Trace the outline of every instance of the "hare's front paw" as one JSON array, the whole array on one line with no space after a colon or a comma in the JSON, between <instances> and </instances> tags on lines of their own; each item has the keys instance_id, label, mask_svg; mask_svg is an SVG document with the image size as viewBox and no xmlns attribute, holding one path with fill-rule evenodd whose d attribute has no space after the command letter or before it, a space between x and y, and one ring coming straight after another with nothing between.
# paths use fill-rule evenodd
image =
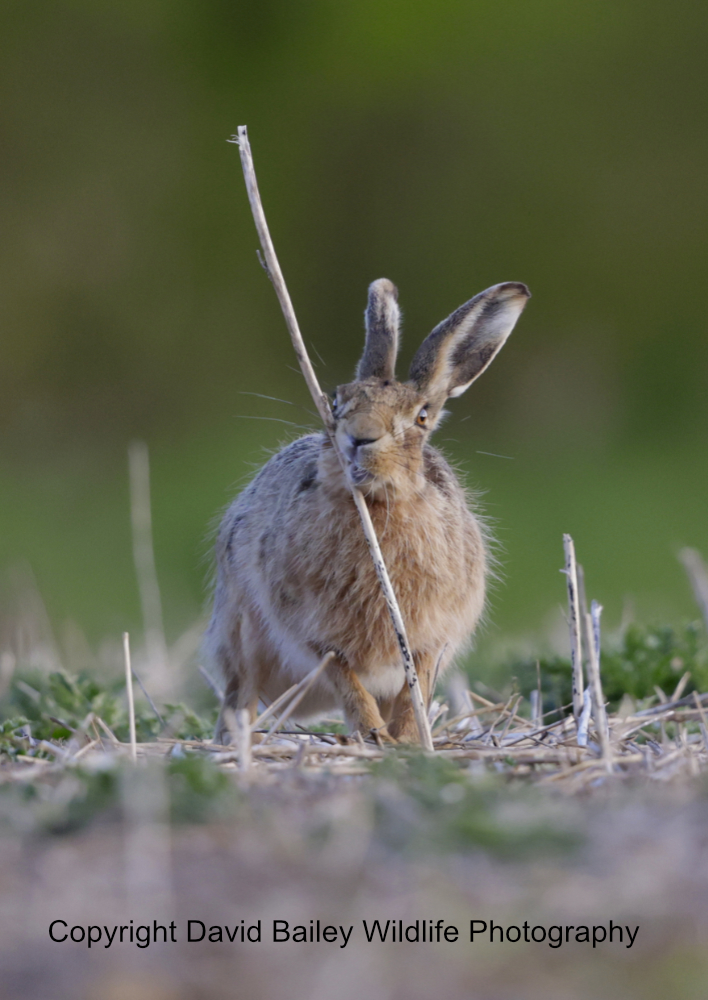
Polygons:
<instances>
[{"instance_id":1,"label":"hare's front paw","mask_svg":"<svg viewBox=\"0 0 708 1000\"><path fill-rule=\"evenodd\" d=\"M421 741L418 726L416 721L411 712L406 714L403 718L394 719L390 724L391 736L392 741L399 744L405 744L415 746L421 746Z\"/></svg>"}]
</instances>

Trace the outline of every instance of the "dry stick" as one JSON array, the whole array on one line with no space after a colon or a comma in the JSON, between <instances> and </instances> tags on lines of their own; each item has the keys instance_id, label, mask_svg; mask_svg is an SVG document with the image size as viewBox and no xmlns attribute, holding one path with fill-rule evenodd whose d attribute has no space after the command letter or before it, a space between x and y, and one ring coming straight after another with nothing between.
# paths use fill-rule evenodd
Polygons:
<instances>
[{"instance_id":1,"label":"dry stick","mask_svg":"<svg viewBox=\"0 0 708 1000\"><path fill-rule=\"evenodd\" d=\"M592 707L591 690L589 685L585 690L583 698L583 708L577 729L577 742L579 746L587 747L587 731Z\"/></svg>"},{"instance_id":2,"label":"dry stick","mask_svg":"<svg viewBox=\"0 0 708 1000\"><path fill-rule=\"evenodd\" d=\"M588 633L587 626L588 607L587 602L584 572L582 564L577 563L578 596L580 616L580 622L581 644L583 651L583 683L585 683L589 675L588 663L589 651L591 647L591 637Z\"/></svg>"},{"instance_id":3,"label":"dry stick","mask_svg":"<svg viewBox=\"0 0 708 1000\"><path fill-rule=\"evenodd\" d=\"M542 726L543 722L543 706L542 683L540 666L540 662L537 658L536 665L537 680L536 697L536 702L535 711L532 713L534 726Z\"/></svg>"},{"instance_id":4,"label":"dry stick","mask_svg":"<svg viewBox=\"0 0 708 1000\"><path fill-rule=\"evenodd\" d=\"M140 677L133 667L132 669L132 675L137 682L144 696L148 702L150 707L155 715L161 727L164 728L165 723L150 695L144 685Z\"/></svg>"},{"instance_id":5,"label":"dry stick","mask_svg":"<svg viewBox=\"0 0 708 1000\"><path fill-rule=\"evenodd\" d=\"M2 698L9 687L13 677L17 663L16 658L11 652L7 651L0 654L0 698Z\"/></svg>"},{"instance_id":6,"label":"dry stick","mask_svg":"<svg viewBox=\"0 0 708 1000\"><path fill-rule=\"evenodd\" d=\"M140 596L148 658L155 679L162 695L169 687L169 673L166 641L163 628L162 607L155 563L152 532L149 455L147 445L141 441L134 441L128 448L131 510L131 522L133 541L133 555Z\"/></svg>"},{"instance_id":7,"label":"dry stick","mask_svg":"<svg viewBox=\"0 0 708 1000\"><path fill-rule=\"evenodd\" d=\"M701 611L707 630L708 628L708 568L697 549L689 548L684 548L679 553L678 557L684 567L692 587L696 601Z\"/></svg>"},{"instance_id":8,"label":"dry stick","mask_svg":"<svg viewBox=\"0 0 708 1000\"><path fill-rule=\"evenodd\" d=\"M503 702L489 708L485 706L478 709L469 709L438 724L433 732L434 737L444 732L453 726L467 719L474 719L480 715L488 714L493 710L497 711L505 707Z\"/></svg>"},{"instance_id":9,"label":"dry stick","mask_svg":"<svg viewBox=\"0 0 708 1000\"><path fill-rule=\"evenodd\" d=\"M510 713L503 730L499 738L500 745L502 745L513 720L517 709L523 697L520 693L514 705L510 711Z\"/></svg>"},{"instance_id":10,"label":"dry stick","mask_svg":"<svg viewBox=\"0 0 708 1000\"><path fill-rule=\"evenodd\" d=\"M252 724L252 732L261 729L266 720L274 714L285 704L292 698L296 696L305 684L309 682L313 675L317 673L320 665L317 666L300 681L295 683L275 700L268 705Z\"/></svg>"},{"instance_id":11,"label":"dry stick","mask_svg":"<svg viewBox=\"0 0 708 1000\"><path fill-rule=\"evenodd\" d=\"M587 624L587 633L591 639L588 662L593 705L593 711L602 757L606 764L608 771L612 771L612 754L607 717L601 683L599 661L600 652L599 639L599 624L602 607L594 600L591 606L591 613L588 617Z\"/></svg>"},{"instance_id":12,"label":"dry stick","mask_svg":"<svg viewBox=\"0 0 708 1000\"><path fill-rule=\"evenodd\" d=\"M429 692L427 709L429 714L432 704L439 673L441 662L448 645L447 641L443 646L436 662Z\"/></svg>"},{"instance_id":13,"label":"dry stick","mask_svg":"<svg viewBox=\"0 0 708 1000\"><path fill-rule=\"evenodd\" d=\"M540 701L540 693L538 689L532 689L529 694L531 721L533 726L537 726L541 723Z\"/></svg>"},{"instance_id":14,"label":"dry stick","mask_svg":"<svg viewBox=\"0 0 708 1000\"><path fill-rule=\"evenodd\" d=\"M133 763L137 762L137 755L136 734L134 704L132 678L129 636L129 632L123 632L123 643L125 666L129 721L131 753Z\"/></svg>"},{"instance_id":15,"label":"dry stick","mask_svg":"<svg viewBox=\"0 0 708 1000\"><path fill-rule=\"evenodd\" d=\"M499 715L493 721L491 726L485 735L485 741L492 742L495 738L494 731L498 723L507 715L509 722L514 718L515 710L518 705L518 700L510 712L509 710L515 697L516 696L512 694L502 709Z\"/></svg>"},{"instance_id":16,"label":"dry stick","mask_svg":"<svg viewBox=\"0 0 708 1000\"><path fill-rule=\"evenodd\" d=\"M336 442L334 422L327 397L322 391L308 355L269 232L260 197L246 126L239 126L235 137L230 140L238 144L247 191L268 274L276 291L302 373L335 451L344 469L344 461ZM363 494L350 484L352 495L360 517L369 549L393 624L400 649L422 747L430 752L434 749L425 705L401 614L381 552L369 511Z\"/></svg>"},{"instance_id":17,"label":"dry stick","mask_svg":"<svg viewBox=\"0 0 708 1000\"><path fill-rule=\"evenodd\" d=\"M502 710L502 714L496 721L493 725L496 725L504 715L511 700L511 698L506 702L495 703L490 701L477 693L470 690L468 692L471 698L487 707L491 711L495 711ZM528 720L516 715L514 710L513 718L522 724L527 725Z\"/></svg>"},{"instance_id":18,"label":"dry stick","mask_svg":"<svg viewBox=\"0 0 708 1000\"><path fill-rule=\"evenodd\" d=\"M121 746L120 742L112 731L102 719L96 715L95 720L108 736L114 746Z\"/></svg>"},{"instance_id":19,"label":"dry stick","mask_svg":"<svg viewBox=\"0 0 708 1000\"><path fill-rule=\"evenodd\" d=\"M61 761L65 761L69 756L65 749L47 740L40 740L37 746L39 750L51 753Z\"/></svg>"},{"instance_id":20,"label":"dry stick","mask_svg":"<svg viewBox=\"0 0 708 1000\"><path fill-rule=\"evenodd\" d=\"M686 671L680 679L669 701L670 702L674 702L680 699L691 676L691 671Z\"/></svg>"},{"instance_id":21,"label":"dry stick","mask_svg":"<svg viewBox=\"0 0 708 1000\"><path fill-rule=\"evenodd\" d=\"M100 743L102 749L104 753L106 752L103 746L103 742L98 730L95 717L91 720L91 726L94 732L97 742Z\"/></svg>"},{"instance_id":22,"label":"dry stick","mask_svg":"<svg viewBox=\"0 0 708 1000\"><path fill-rule=\"evenodd\" d=\"M701 703L708 701L708 693L698 695L694 694L684 697L673 703L670 703L665 699L663 703L640 711L635 712L632 718L641 718L660 715L668 710L672 710L678 707L689 705L694 701L694 696L699 697Z\"/></svg>"},{"instance_id":23,"label":"dry stick","mask_svg":"<svg viewBox=\"0 0 708 1000\"><path fill-rule=\"evenodd\" d=\"M701 701L697 694L694 690L693 694L696 706L700 714L701 719L700 728L704 746L704 750L708 752L708 725Z\"/></svg>"},{"instance_id":24,"label":"dry stick","mask_svg":"<svg viewBox=\"0 0 708 1000\"><path fill-rule=\"evenodd\" d=\"M100 739L95 739L86 744L83 748L80 749L72 756L71 761L73 763L80 759L87 753L94 748L101 742Z\"/></svg>"},{"instance_id":25,"label":"dry stick","mask_svg":"<svg viewBox=\"0 0 708 1000\"><path fill-rule=\"evenodd\" d=\"M236 743L238 751L239 765L239 769L243 772L250 770L252 761L252 746L250 722L250 714L248 709L240 709L235 712Z\"/></svg>"},{"instance_id":26,"label":"dry stick","mask_svg":"<svg viewBox=\"0 0 708 1000\"><path fill-rule=\"evenodd\" d=\"M335 655L331 650L325 656L315 670L311 671L303 683L301 682L299 693L292 700L284 712L279 718L275 720L262 743L266 743L275 730L284 725L306 695L314 683Z\"/></svg>"},{"instance_id":27,"label":"dry stick","mask_svg":"<svg viewBox=\"0 0 708 1000\"><path fill-rule=\"evenodd\" d=\"M579 601L577 571L574 544L572 538L569 534L564 534L563 539L565 558L565 572L567 581L569 612L569 624L572 670L572 681L573 713L578 726L583 708L583 680Z\"/></svg>"},{"instance_id":28,"label":"dry stick","mask_svg":"<svg viewBox=\"0 0 708 1000\"><path fill-rule=\"evenodd\" d=\"M591 613L590 618L592 626L592 639L599 669L601 650L601 628L600 621L603 608L595 599L591 604Z\"/></svg>"}]
</instances>

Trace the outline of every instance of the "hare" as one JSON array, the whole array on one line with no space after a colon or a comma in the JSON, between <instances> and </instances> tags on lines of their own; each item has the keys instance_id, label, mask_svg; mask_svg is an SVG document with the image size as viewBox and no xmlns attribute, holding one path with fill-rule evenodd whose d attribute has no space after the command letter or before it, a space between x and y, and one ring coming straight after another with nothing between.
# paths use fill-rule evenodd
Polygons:
<instances>
[{"instance_id":1,"label":"hare","mask_svg":"<svg viewBox=\"0 0 708 1000\"><path fill-rule=\"evenodd\" d=\"M226 691L214 738L221 744L230 742L227 720L231 709L248 709L254 721L260 697L269 703L312 670L330 650L334 655L299 707L299 718L341 707L350 729L391 742L418 743L418 733L397 641L351 494L352 486L364 493L405 624L424 699L429 700L435 680L471 638L483 610L489 560L483 527L469 507L465 490L441 453L428 443L447 398L459 396L487 368L510 334L531 293L523 283L501 283L482 292L456 310L427 336L413 358L407 382L397 382L394 373L399 335L397 289L385 278L369 287L365 348L353 382L337 388L332 405L342 463L325 432L300 437L273 456L231 505L221 523L217 543L217 576L213 613L205 638L205 651L222 671Z\"/></svg>"}]
</instances>

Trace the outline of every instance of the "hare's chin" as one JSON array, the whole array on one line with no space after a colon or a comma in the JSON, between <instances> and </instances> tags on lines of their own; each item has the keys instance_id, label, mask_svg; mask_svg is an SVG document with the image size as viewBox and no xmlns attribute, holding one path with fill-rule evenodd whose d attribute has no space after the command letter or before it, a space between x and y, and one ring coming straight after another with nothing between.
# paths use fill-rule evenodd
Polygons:
<instances>
[{"instance_id":1,"label":"hare's chin","mask_svg":"<svg viewBox=\"0 0 708 1000\"><path fill-rule=\"evenodd\" d=\"M369 484L376 478L373 472L352 463L348 466L347 471L348 476L351 482L355 486L360 486Z\"/></svg>"}]
</instances>

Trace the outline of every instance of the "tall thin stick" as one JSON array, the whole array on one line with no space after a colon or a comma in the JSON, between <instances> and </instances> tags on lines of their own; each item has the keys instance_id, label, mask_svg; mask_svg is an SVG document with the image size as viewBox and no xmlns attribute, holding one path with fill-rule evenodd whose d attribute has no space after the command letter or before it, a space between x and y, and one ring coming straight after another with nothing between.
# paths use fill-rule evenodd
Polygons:
<instances>
[{"instance_id":1,"label":"tall thin stick","mask_svg":"<svg viewBox=\"0 0 708 1000\"><path fill-rule=\"evenodd\" d=\"M128 708L131 751L131 758L134 764L137 760L137 753L136 732L133 689L132 678L130 644L128 632L123 632L123 643L125 667Z\"/></svg>"},{"instance_id":2,"label":"tall thin stick","mask_svg":"<svg viewBox=\"0 0 708 1000\"><path fill-rule=\"evenodd\" d=\"M708 569L699 551L692 548L684 548L679 553L678 557L684 567L692 587L696 601L701 611L707 630L708 628Z\"/></svg>"},{"instance_id":3,"label":"tall thin stick","mask_svg":"<svg viewBox=\"0 0 708 1000\"><path fill-rule=\"evenodd\" d=\"M247 191L256 227L265 258L266 269L276 291L302 373L335 451L344 469L344 460L337 445L334 422L328 399L321 389L307 352L270 235L260 197L246 126L239 126L235 137L230 140L238 144ZM381 552L369 511L362 493L350 484L352 494L392 621L400 649L421 744L425 750L433 751L432 738L426 709L402 617Z\"/></svg>"},{"instance_id":4,"label":"tall thin stick","mask_svg":"<svg viewBox=\"0 0 708 1000\"><path fill-rule=\"evenodd\" d=\"M577 730L577 741L578 745L583 747L587 746L587 731L592 708L592 699L590 686L585 688L584 697L584 705L578 725Z\"/></svg>"},{"instance_id":5,"label":"tall thin stick","mask_svg":"<svg viewBox=\"0 0 708 1000\"><path fill-rule=\"evenodd\" d=\"M235 712L236 743L238 750L239 768L242 772L246 772L251 768L252 760L252 737L250 723L250 714L248 709L240 709Z\"/></svg>"},{"instance_id":6,"label":"tall thin stick","mask_svg":"<svg viewBox=\"0 0 708 1000\"><path fill-rule=\"evenodd\" d=\"M583 649L583 670L584 684L588 674L588 669L587 665L590 646L590 639L587 633L587 617L589 610L587 603L584 572L583 565L577 562L576 566L578 586L578 593L579 613L581 637L581 645Z\"/></svg>"},{"instance_id":7,"label":"tall thin stick","mask_svg":"<svg viewBox=\"0 0 708 1000\"><path fill-rule=\"evenodd\" d=\"M162 696L168 691L170 682L166 642L164 633L161 598L157 576L154 554L151 511L149 454L147 445L141 441L133 441L128 448L133 550L134 561L140 597L151 682Z\"/></svg>"},{"instance_id":8,"label":"tall thin stick","mask_svg":"<svg viewBox=\"0 0 708 1000\"><path fill-rule=\"evenodd\" d=\"M149 693L143 683L138 673L132 667L132 674L158 721L160 725L163 729L165 724L161 715Z\"/></svg>"},{"instance_id":9,"label":"tall thin stick","mask_svg":"<svg viewBox=\"0 0 708 1000\"><path fill-rule=\"evenodd\" d=\"M308 674L295 697L288 704L282 715L275 719L262 743L266 743L275 731L283 726L297 708L309 691L312 686L334 656L334 652L330 651L325 656L317 667Z\"/></svg>"},{"instance_id":10,"label":"tall thin stick","mask_svg":"<svg viewBox=\"0 0 708 1000\"><path fill-rule=\"evenodd\" d=\"M266 707L251 725L252 731L256 731L263 727L265 721L278 712L301 692L304 688L308 688L320 674L326 665L330 662L332 653L328 653L324 659L303 678L294 684Z\"/></svg>"},{"instance_id":11,"label":"tall thin stick","mask_svg":"<svg viewBox=\"0 0 708 1000\"><path fill-rule=\"evenodd\" d=\"M572 538L569 534L564 534L563 538L565 557L565 571L567 582L569 613L569 625L572 669L572 687L573 709L576 725L579 725L583 709L583 679L578 580L574 544Z\"/></svg>"},{"instance_id":12,"label":"tall thin stick","mask_svg":"<svg viewBox=\"0 0 708 1000\"><path fill-rule=\"evenodd\" d=\"M590 638L590 645L588 661L589 673L589 679L592 696L594 719L602 755L607 765L608 770L612 771L612 753L607 716L601 682L600 669L600 618L602 607L594 600L591 605L591 613L587 619L587 633Z\"/></svg>"}]
</instances>

